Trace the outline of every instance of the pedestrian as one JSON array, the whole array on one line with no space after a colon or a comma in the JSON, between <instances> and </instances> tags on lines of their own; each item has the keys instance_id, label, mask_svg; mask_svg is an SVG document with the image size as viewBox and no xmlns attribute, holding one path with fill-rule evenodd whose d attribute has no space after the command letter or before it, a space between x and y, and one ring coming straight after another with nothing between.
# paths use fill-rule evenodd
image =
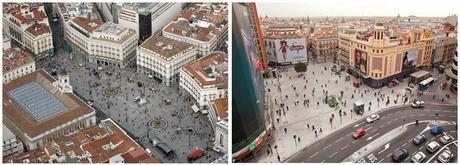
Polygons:
<instances>
[{"instance_id":1,"label":"pedestrian","mask_svg":"<svg viewBox=\"0 0 460 165\"><path fill-rule=\"evenodd\" d=\"M321 127L319 132L322 133L322 129Z\"/></svg>"},{"instance_id":2,"label":"pedestrian","mask_svg":"<svg viewBox=\"0 0 460 165\"><path fill-rule=\"evenodd\" d=\"M315 128L313 124L312 126L312 130L315 130Z\"/></svg>"},{"instance_id":3,"label":"pedestrian","mask_svg":"<svg viewBox=\"0 0 460 165\"><path fill-rule=\"evenodd\" d=\"M287 133L287 128L284 128L284 132Z\"/></svg>"},{"instance_id":4,"label":"pedestrian","mask_svg":"<svg viewBox=\"0 0 460 165\"><path fill-rule=\"evenodd\" d=\"M308 122L307 124L307 128L310 128Z\"/></svg>"}]
</instances>

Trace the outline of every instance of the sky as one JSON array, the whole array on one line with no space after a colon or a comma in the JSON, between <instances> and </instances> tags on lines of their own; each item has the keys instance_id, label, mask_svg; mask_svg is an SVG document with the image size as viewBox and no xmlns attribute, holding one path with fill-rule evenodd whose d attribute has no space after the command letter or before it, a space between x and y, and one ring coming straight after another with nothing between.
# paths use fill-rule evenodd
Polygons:
<instances>
[{"instance_id":1,"label":"sky","mask_svg":"<svg viewBox=\"0 0 460 165\"><path fill-rule=\"evenodd\" d=\"M294 2L294 1L279 3L274 2L256 3L259 16L265 17L267 15L270 17L304 17L308 16L312 17L319 16L327 16L331 17L336 16L397 16L398 12L402 16L414 15L420 17L445 17L457 11L458 16L459 6L457 0L305 0L301 2Z\"/></svg>"}]
</instances>

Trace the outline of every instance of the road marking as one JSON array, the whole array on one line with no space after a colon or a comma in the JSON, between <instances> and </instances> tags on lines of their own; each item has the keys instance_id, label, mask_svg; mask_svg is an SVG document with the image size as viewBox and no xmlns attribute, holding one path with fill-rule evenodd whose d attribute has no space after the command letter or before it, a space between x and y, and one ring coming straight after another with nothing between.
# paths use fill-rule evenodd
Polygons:
<instances>
[{"instance_id":1,"label":"road marking","mask_svg":"<svg viewBox=\"0 0 460 165\"><path fill-rule=\"evenodd\" d=\"M357 140L352 141L352 143L354 143L360 139L355 139Z\"/></svg>"},{"instance_id":2,"label":"road marking","mask_svg":"<svg viewBox=\"0 0 460 165\"><path fill-rule=\"evenodd\" d=\"M391 123L393 121L390 121L386 123L387 125Z\"/></svg>"},{"instance_id":3,"label":"road marking","mask_svg":"<svg viewBox=\"0 0 460 165\"><path fill-rule=\"evenodd\" d=\"M422 146L418 148L418 152L419 151L424 147L422 144Z\"/></svg>"},{"instance_id":4,"label":"road marking","mask_svg":"<svg viewBox=\"0 0 460 165\"><path fill-rule=\"evenodd\" d=\"M402 145L403 146L407 145L407 144L407 142Z\"/></svg>"},{"instance_id":5,"label":"road marking","mask_svg":"<svg viewBox=\"0 0 460 165\"><path fill-rule=\"evenodd\" d=\"M379 127L380 129L386 126L384 125L383 125Z\"/></svg>"},{"instance_id":6,"label":"road marking","mask_svg":"<svg viewBox=\"0 0 460 165\"><path fill-rule=\"evenodd\" d=\"M407 161L410 157L409 155L404 161Z\"/></svg>"},{"instance_id":7,"label":"road marking","mask_svg":"<svg viewBox=\"0 0 460 165\"><path fill-rule=\"evenodd\" d=\"M339 142L341 140L345 137L340 137L342 138L338 139Z\"/></svg>"},{"instance_id":8,"label":"road marking","mask_svg":"<svg viewBox=\"0 0 460 165\"><path fill-rule=\"evenodd\" d=\"M386 158L392 155L392 153L390 153L384 158Z\"/></svg>"},{"instance_id":9,"label":"road marking","mask_svg":"<svg viewBox=\"0 0 460 165\"><path fill-rule=\"evenodd\" d=\"M378 161L378 163L380 163L385 159L380 159L382 160Z\"/></svg>"},{"instance_id":10,"label":"road marking","mask_svg":"<svg viewBox=\"0 0 460 165\"><path fill-rule=\"evenodd\" d=\"M413 139L411 139L407 142L410 143L411 143Z\"/></svg>"},{"instance_id":11,"label":"road marking","mask_svg":"<svg viewBox=\"0 0 460 165\"><path fill-rule=\"evenodd\" d=\"M323 163L326 161L324 160L322 161L320 162Z\"/></svg>"},{"instance_id":12,"label":"road marking","mask_svg":"<svg viewBox=\"0 0 460 165\"><path fill-rule=\"evenodd\" d=\"M338 153L339 152L337 152L333 153L333 154L328 157L330 158L334 156L334 155Z\"/></svg>"},{"instance_id":13,"label":"road marking","mask_svg":"<svg viewBox=\"0 0 460 165\"><path fill-rule=\"evenodd\" d=\"M326 149L332 144L330 144L328 145L322 149Z\"/></svg>"},{"instance_id":14,"label":"road marking","mask_svg":"<svg viewBox=\"0 0 460 165\"><path fill-rule=\"evenodd\" d=\"M367 131L372 128L372 126L366 129L364 130Z\"/></svg>"},{"instance_id":15,"label":"road marking","mask_svg":"<svg viewBox=\"0 0 460 165\"><path fill-rule=\"evenodd\" d=\"M314 153L314 154L309 157L309 159L316 155L317 154L319 153L317 152Z\"/></svg>"},{"instance_id":16,"label":"road marking","mask_svg":"<svg viewBox=\"0 0 460 165\"><path fill-rule=\"evenodd\" d=\"M345 150L349 145L344 146L346 147L341 148L341 151Z\"/></svg>"}]
</instances>

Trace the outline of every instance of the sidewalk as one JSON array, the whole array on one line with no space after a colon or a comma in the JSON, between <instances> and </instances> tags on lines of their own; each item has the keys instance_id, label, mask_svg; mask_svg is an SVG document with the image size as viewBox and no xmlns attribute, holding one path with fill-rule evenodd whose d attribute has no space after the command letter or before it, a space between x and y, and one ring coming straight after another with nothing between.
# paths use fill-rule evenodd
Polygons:
<instances>
[{"instance_id":1,"label":"sidewalk","mask_svg":"<svg viewBox=\"0 0 460 165\"><path fill-rule=\"evenodd\" d=\"M318 64L309 64L307 71L303 76L295 72L293 67L290 67L280 73L281 78L270 78L265 80L265 84L266 92L275 104L273 105L274 123L275 128L272 132L271 147L277 144L281 162L301 149L308 146L333 132L355 121L363 118L384 108L391 107L397 105L403 105L403 96L406 94L407 80L392 88L384 87L380 89L373 89L363 84L360 88L353 87L352 82L357 79L352 76L350 81L345 81L345 72L342 72L341 76L336 75L329 69L334 65L331 63L322 63ZM424 95L419 98L428 102L441 103L441 99L444 98L443 104L456 104L457 96L451 93L449 99L444 95L451 92L447 90L439 92L439 85L443 79L432 87L430 93L442 93L433 100L431 95ZM274 148L271 149L270 154L267 154L267 148L263 148L257 158L250 161L267 162L279 162ZM341 90L343 94L342 102L337 110L327 104L323 103L327 92L328 95L341 96ZM354 102L360 100L365 104L365 111L362 117L351 111ZM319 137L315 137L315 131L311 129L314 126ZM419 97L414 96L407 99L412 100ZM343 114L341 118L339 114L340 108ZM387 98L389 98L390 104L386 105ZM308 99L309 105L303 105ZM284 102L284 109L279 105ZM330 118L332 118L332 129L331 127Z\"/></svg>"}]
</instances>

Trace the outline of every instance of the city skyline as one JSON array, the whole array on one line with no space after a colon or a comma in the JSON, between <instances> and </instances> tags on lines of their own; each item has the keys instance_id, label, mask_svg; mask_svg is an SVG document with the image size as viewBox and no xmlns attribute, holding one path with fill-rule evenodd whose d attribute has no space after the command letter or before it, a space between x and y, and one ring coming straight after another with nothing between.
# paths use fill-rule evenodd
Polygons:
<instances>
[{"instance_id":1,"label":"city skyline","mask_svg":"<svg viewBox=\"0 0 460 165\"><path fill-rule=\"evenodd\" d=\"M264 17L266 16L271 17L319 17L354 16L396 16L399 14L402 16L406 16L413 15L419 17L445 17L452 14L456 14L457 10L454 5L445 5L453 1L444 0L438 1L434 4L426 0L417 1L416 7L412 7L412 1L397 1L393 0L387 1L379 0L375 1L355 0L351 3L350 0L327 0L325 1L312 1L298 2L278 3L272 2L256 3L259 16ZM376 10L371 6L378 6L378 10ZM400 5L393 5L395 1ZM361 4L358 6L355 4Z\"/></svg>"}]
</instances>

